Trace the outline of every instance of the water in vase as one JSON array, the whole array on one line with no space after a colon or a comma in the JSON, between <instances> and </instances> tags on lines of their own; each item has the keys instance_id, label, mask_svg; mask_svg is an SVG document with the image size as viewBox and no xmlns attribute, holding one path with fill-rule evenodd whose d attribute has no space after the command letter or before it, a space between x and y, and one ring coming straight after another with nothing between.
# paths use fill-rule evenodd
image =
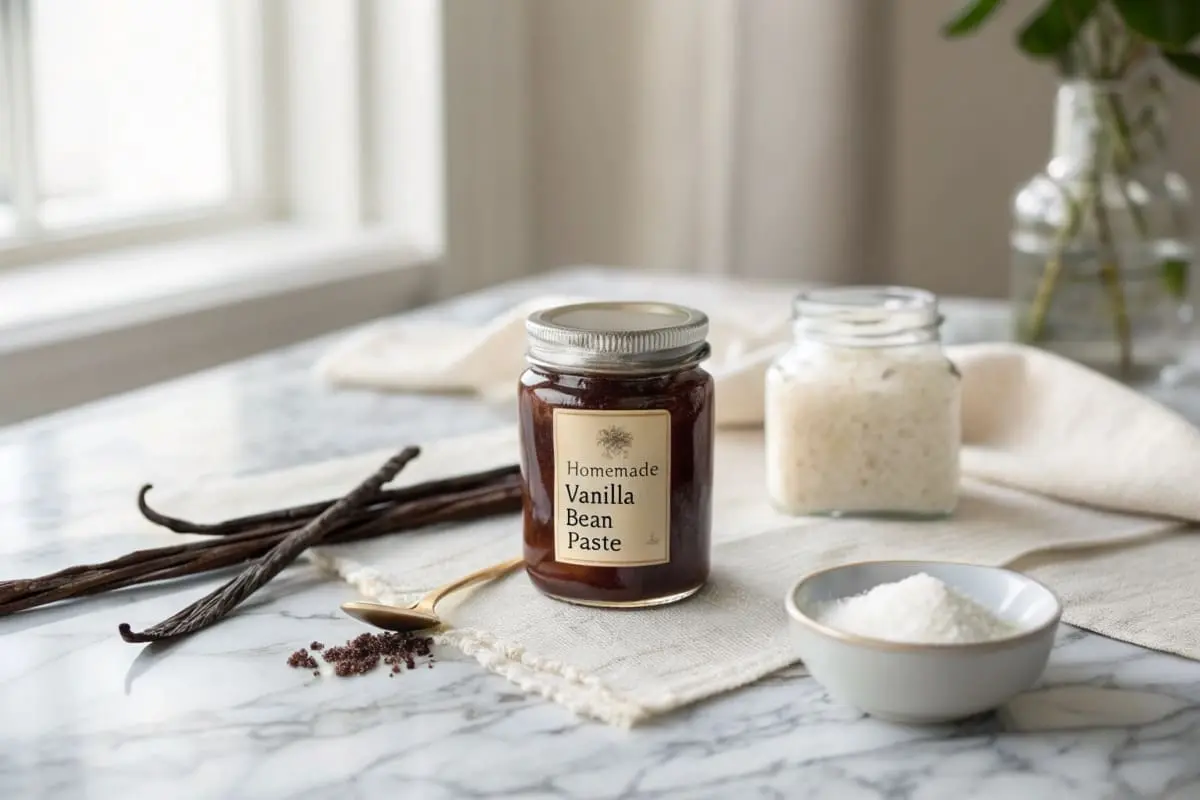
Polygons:
<instances>
[{"instance_id":1,"label":"water in vase","mask_svg":"<svg viewBox=\"0 0 1200 800\"><path fill-rule=\"evenodd\" d=\"M1104 268L1097 248L1088 246L1065 247L1056 265L1055 237L1027 231L1015 233L1012 240L1011 290L1017 338L1065 356L1126 382L1156 381L1164 370L1178 363L1189 322L1189 306L1183 301L1193 252L1184 242L1162 239L1144 243L1127 242L1118 252L1114 268ZM1128 320L1127 333L1122 334L1121 311ZM1122 358L1122 338L1129 350L1125 365Z\"/></svg>"}]
</instances>

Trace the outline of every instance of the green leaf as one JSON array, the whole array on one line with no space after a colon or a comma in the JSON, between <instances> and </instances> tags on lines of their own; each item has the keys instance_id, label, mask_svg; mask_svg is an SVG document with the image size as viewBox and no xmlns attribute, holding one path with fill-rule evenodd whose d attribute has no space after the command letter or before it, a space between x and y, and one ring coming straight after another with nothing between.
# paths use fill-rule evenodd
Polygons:
<instances>
[{"instance_id":1,"label":"green leaf","mask_svg":"<svg viewBox=\"0 0 1200 800\"><path fill-rule=\"evenodd\" d=\"M1164 52L1163 57L1172 67L1182 74L1196 80L1200 80L1200 54L1185 52L1174 53L1170 52Z\"/></svg>"},{"instance_id":2,"label":"green leaf","mask_svg":"<svg viewBox=\"0 0 1200 800\"><path fill-rule=\"evenodd\" d=\"M1018 44L1025 53L1036 58L1062 56L1096 9L1099 0L1051 0L1027 22L1018 34Z\"/></svg>"},{"instance_id":3,"label":"green leaf","mask_svg":"<svg viewBox=\"0 0 1200 800\"><path fill-rule=\"evenodd\" d=\"M1200 3L1195 0L1114 0L1114 4L1127 25L1141 35L1169 49L1182 49L1200 34Z\"/></svg>"},{"instance_id":4,"label":"green leaf","mask_svg":"<svg viewBox=\"0 0 1200 800\"><path fill-rule=\"evenodd\" d=\"M1182 259L1168 259L1161 264L1161 276L1168 292L1177 298L1182 299L1186 297L1188 289L1189 263Z\"/></svg>"},{"instance_id":5,"label":"green leaf","mask_svg":"<svg viewBox=\"0 0 1200 800\"><path fill-rule=\"evenodd\" d=\"M955 17L944 26L942 30L943 35L949 38L956 38L971 34L985 22L1003 4L1003 0L972 0L962 7Z\"/></svg>"}]
</instances>

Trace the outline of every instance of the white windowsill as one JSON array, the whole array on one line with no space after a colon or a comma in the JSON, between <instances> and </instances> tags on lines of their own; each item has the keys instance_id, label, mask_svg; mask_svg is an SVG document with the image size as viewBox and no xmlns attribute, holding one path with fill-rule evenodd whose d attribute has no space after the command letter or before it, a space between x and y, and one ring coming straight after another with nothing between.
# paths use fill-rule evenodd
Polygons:
<instances>
[{"instance_id":1,"label":"white windowsill","mask_svg":"<svg viewBox=\"0 0 1200 800\"><path fill-rule=\"evenodd\" d=\"M99 255L0 271L0 371L4 386L0 396L0 426L281 346L412 307L434 298L437 260L414 249L393 233L382 231L322 231L278 223L164 245L130 248Z\"/></svg>"},{"instance_id":2,"label":"white windowsill","mask_svg":"<svg viewBox=\"0 0 1200 800\"><path fill-rule=\"evenodd\" d=\"M428 260L388 233L326 232L285 225L271 225L171 244L124 249L100 255L0 272L0 353L67 337L75 338L111 328L170 316L216 304L226 304L267 292L278 292L380 272Z\"/></svg>"}]
</instances>

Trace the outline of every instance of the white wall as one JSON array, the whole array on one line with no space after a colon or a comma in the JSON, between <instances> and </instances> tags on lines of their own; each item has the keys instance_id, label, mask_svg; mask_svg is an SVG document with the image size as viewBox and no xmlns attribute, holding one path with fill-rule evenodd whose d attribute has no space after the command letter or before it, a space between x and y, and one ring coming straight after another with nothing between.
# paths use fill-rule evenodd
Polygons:
<instances>
[{"instance_id":1,"label":"white wall","mask_svg":"<svg viewBox=\"0 0 1200 800\"><path fill-rule=\"evenodd\" d=\"M696 146L694 119L698 119L698 88L694 83L697 53L692 28L701 4L680 0L646 3L642 0L535 0L530 4L534 261L541 268L577 263L639 264L666 269L685 269L688 237L695 235L688 222L691 191L688 168Z\"/></svg>"},{"instance_id":2,"label":"white wall","mask_svg":"<svg viewBox=\"0 0 1200 800\"><path fill-rule=\"evenodd\" d=\"M735 271L759 277L898 281L948 293L1002 296L1006 292L1009 201L1014 188L1043 165L1049 155L1054 81L1052 70L1019 56L1012 43L1015 30L1037 0L1012 0L980 36L955 43L941 40L938 27L961 0L781 0L771 3L742 0L737 29L728 38L712 34L703 15L734 0L527 0L531 35L530 65L533 263L539 269L583 262L703 270L721 213L731 225L732 241L716 243ZM1200 188L1200 84L1178 90L1172 130L1178 166ZM720 130L710 130L723 98L710 81L730 45L740 84L732 101L734 132L725 131L736 165L726 187L710 171L721 154ZM722 191L727 207L706 216L696 206L719 204Z\"/></svg>"},{"instance_id":3,"label":"white wall","mask_svg":"<svg viewBox=\"0 0 1200 800\"><path fill-rule=\"evenodd\" d=\"M739 273L767 279L871 282L888 279L890 244L888 188L892 139L889 89L885 78L890 70L890 21L895 3L870 0L790 0L774 3L742 3L737 107L738 141L733 154L735 165L732 268Z\"/></svg>"}]
</instances>

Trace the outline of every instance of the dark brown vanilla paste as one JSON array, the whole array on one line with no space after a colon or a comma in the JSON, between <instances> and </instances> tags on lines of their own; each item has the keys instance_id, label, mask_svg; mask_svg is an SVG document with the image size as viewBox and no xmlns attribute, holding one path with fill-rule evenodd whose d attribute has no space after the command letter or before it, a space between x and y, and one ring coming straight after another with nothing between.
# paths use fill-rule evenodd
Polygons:
<instances>
[{"instance_id":1,"label":"dark brown vanilla paste","mask_svg":"<svg viewBox=\"0 0 1200 800\"><path fill-rule=\"evenodd\" d=\"M612 302L571 305L537 312L527 320L529 366L520 379L519 396L524 522L524 551L528 574L539 591L558 599L595 606L646 606L674 602L694 594L706 581L710 566L713 418L713 381L699 365L708 355L706 316L699 311L669 304Z\"/></svg>"}]
</instances>

